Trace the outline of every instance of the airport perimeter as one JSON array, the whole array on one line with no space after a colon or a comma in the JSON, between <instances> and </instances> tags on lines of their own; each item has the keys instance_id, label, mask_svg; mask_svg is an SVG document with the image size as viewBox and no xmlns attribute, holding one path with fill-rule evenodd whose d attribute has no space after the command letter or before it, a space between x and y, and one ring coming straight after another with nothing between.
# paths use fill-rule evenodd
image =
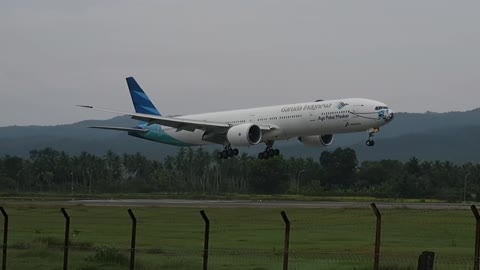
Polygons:
<instances>
[{"instance_id":1,"label":"airport perimeter","mask_svg":"<svg viewBox=\"0 0 480 270\"><path fill-rule=\"evenodd\" d=\"M186 200L93 200L85 201L29 202L3 202L2 205L8 215L8 237L5 269L39 270L46 269L72 269L85 270L108 269L250 269L254 270L285 269L285 255L288 255L288 269L374 269L377 218L368 203L330 202L191 201ZM377 203L381 216L381 243L378 255L379 269L395 270L417 269L418 256L424 251L435 251L435 269L474 269L476 221L469 206L464 204L411 204ZM206 224L200 213L202 209L209 222L208 248L205 248ZM60 208L64 208L70 222L68 229L69 244L65 245L66 220ZM289 235L286 235L286 223L281 214L283 210L290 224ZM288 252L284 253L286 240L288 239ZM63 261L66 250L69 258ZM134 239L135 249L130 248ZM135 265L131 264L133 254Z\"/></svg>"}]
</instances>

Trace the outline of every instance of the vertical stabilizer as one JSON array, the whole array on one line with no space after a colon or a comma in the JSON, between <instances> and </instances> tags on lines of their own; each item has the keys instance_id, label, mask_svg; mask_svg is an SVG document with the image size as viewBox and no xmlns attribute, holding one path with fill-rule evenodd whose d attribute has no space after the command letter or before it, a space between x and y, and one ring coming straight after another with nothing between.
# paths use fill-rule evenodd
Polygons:
<instances>
[{"instance_id":1,"label":"vertical stabilizer","mask_svg":"<svg viewBox=\"0 0 480 270\"><path fill-rule=\"evenodd\" d=\"M154 115L161 115L159 111L157 109L153 104L149 98L136 81L133 77L130 77L126 78L127 83L130 93L135 110L138 113Z\"/></svg>"}]
</instances>

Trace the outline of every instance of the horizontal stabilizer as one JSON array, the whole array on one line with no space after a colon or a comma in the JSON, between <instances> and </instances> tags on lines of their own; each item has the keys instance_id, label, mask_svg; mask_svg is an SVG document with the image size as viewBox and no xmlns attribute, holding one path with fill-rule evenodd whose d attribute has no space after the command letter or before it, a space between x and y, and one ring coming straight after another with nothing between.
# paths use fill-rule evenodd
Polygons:
<instances>
[{"instance_id":1,"label":"horizontal stabilizer","mask_svg":"<svg viewBox=\"0 0 480 270\"><path fill-rule=\"evenodd\" d=\"M135 132L141 133L145 133L149 131L148 129L134 128L117 127L103 126L91 126L88 128L100 129L113 130L118 131Z\"/></svg>"}]
</instances>

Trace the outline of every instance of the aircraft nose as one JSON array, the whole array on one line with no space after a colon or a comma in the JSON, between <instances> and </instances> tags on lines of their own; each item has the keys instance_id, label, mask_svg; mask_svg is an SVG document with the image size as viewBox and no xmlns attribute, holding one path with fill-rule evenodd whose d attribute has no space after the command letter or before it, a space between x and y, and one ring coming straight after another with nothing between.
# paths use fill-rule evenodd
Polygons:
<instances>
[{"instance_id":1,"label":"aircraft nose","mask_svg":"<svg viewBox=\"0 0 480 270\"><path fill-rule=\"evenodd\" d=\"M389 111L385 118L386 121L392 121L394 117L395 114L393 110L389 110Z\"/></svg>"}]
</instances>

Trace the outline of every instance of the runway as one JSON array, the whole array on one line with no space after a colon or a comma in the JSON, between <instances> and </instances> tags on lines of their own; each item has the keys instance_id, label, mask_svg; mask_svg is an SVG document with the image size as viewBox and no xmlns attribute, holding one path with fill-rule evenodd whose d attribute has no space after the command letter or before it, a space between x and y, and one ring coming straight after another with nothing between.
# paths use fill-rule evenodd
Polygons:
<instances>
[{"instance_id":1,"label":"runway","mask_svg":"<svg viewBox=\"0 0 480 270\"><path fill-rule=\"evenodd\" d=\"M281 209L294 208L317 209L349 209L370 208L370 202L346 202L324 201L278 201L270 200L266 201L256 200L193 200L161 199L157 200L149 199L135 199L115 200L76 200L60 202L55 203L73 206L100 206L123 207L172 207L205 208L276 208ZM470 210L470 204L452 203L428 203L376 202L377 207L381 209L411 209L452 210Z\"/></svg>"}]
</instances>

